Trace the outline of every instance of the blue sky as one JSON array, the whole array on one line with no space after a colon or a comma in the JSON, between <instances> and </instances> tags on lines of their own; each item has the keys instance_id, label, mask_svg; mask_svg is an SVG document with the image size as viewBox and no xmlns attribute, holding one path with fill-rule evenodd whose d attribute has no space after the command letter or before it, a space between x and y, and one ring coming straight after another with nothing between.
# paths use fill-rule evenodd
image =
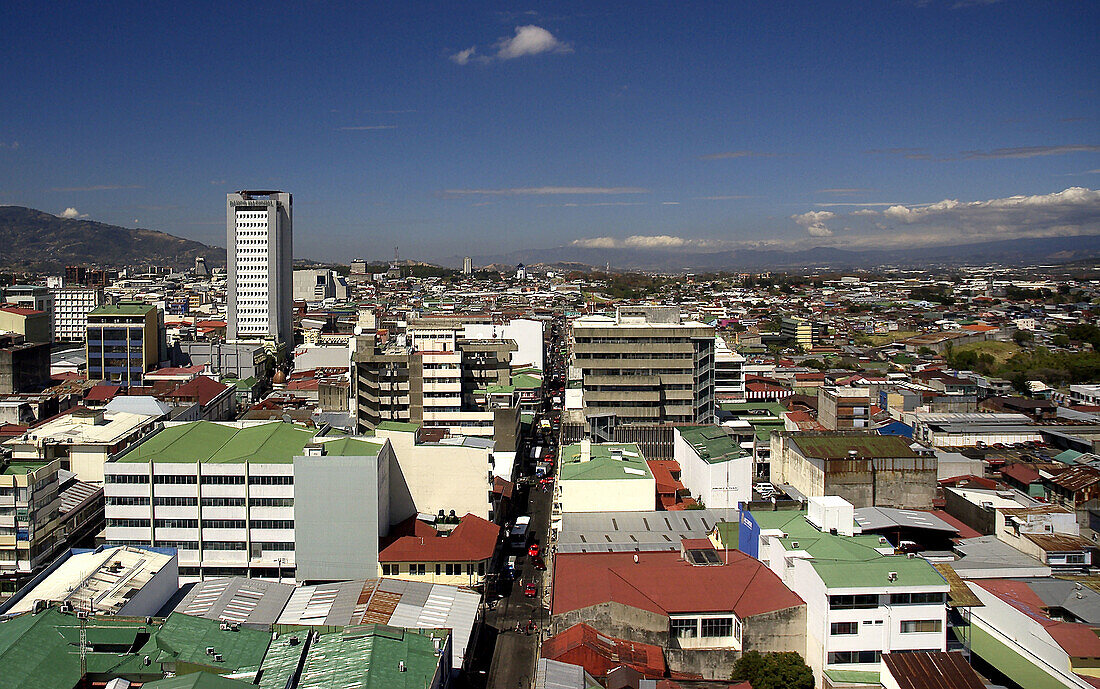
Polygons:
<instances>
[{"instance_id":1,"label":"blue sky","mask_svg":"<svg viewBox=\"0 0 1100 689\"><path fill-rule=\"evenodd\" d=\"M226 4L202 3L21 3L6 7L0 37L0 202L172 233L224 245L224 193L243 188L280 188L295 193L295 255L325 259L388 258L397 244L404 256L432 259L570 244L685 250L732 247L746 243L864 245L953 242L1001 237L1100 232L1100 51L1100 5L1090 1L871 0L865 2L381 3Z\"/></svg>"}]
</instances>

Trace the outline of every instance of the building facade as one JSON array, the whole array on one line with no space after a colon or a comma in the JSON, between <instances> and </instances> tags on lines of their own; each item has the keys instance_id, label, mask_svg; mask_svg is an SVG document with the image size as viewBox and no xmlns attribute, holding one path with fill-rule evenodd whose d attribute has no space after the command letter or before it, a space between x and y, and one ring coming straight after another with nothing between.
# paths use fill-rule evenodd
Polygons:
<instances>
[{"instance_id":1,"label":"building facade","mask_svg":"<svg viewBox=\"0 0 1100 689\"><path fill-rule=\"evenodd\" d=\"M227 195L227 301L228 313L227 336L229 340L262 339L283 343L289 353L293 345L292 245L293 223L292 194L276 191L241 191Z\"/></svg>"},{"instance_id":2,"label":"building facade","mask_svg":"<svg viewBox=\"0 0 1100 689\"><path fill-rule=\"evenodd\" d=\"M90 312L104 303L103 289L95 287L64 287L54 291L54 316L53 321L55 339L65 342L76 342L83 341L86 335L87 317Z\"/></svg>"},{"instance_id":3,"label":"building facade","mask_svg":"<svg viewBox=\"0 0 1100 689\"><path fill-rule=\"evenodd\" d=\"M87 316L86 354L88 365L87 372L89 380L101 380L120 384L124 386L140 385L146 372L156 367L159 361L160 339L160 315L156 306L134 302L124 302L116 305L103 305L89 312Z\"/></svg>"},{"instance_id":4,"label":"building facade","mask_svg":"<svg viewBox=\"0 0 1100 689\"><path fill-rule=\"evenodd\" d=\"M615 317L593 316L578 318L572 325L572 363L582 374L583 410L593 440L610 440L613 429L618 425L669 423L714 423L715 416L714 328L701 323L682 320L677 306L619 308Z\"/></svg>"}]
</instances>

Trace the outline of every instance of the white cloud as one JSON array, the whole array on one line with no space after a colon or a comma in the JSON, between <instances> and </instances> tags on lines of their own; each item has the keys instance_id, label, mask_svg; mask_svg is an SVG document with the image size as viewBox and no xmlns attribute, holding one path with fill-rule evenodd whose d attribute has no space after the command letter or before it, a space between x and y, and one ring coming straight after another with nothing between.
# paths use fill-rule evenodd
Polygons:
<instances>
[{"instance_id":1,"label":"white cloud","mask_svg":"<svg viewBox=\"0 0 1100 689\"><path fill-rule=\"evenodd\" d=\"M359 125L357 126L345 126L336 128L339 131L365 131L388 130L398 129L396 125Z\"/></svg>"},{"instance_id":2,"label":"white cloud","mask_svg":"<svg viewBox=\"0 0 1100 689\"><path fill-rule=\"evenodd\" d=\"M660 205L680 205L680 202L676 201L665 201L660 203L662 204Z\"/></svg>"},{"instance_id":3,"label":"white cloud","mask_svg":"<svg viewBox=\"0 0 1100 689\"><path fill-rule=\"evenodd\" d=\"M775 157L779 154L746 150L739 150L737 151L731 151L702 155L697 158L700 160L712 160L733 159L755 157Z\"/></svg>"},{"instance_id":4,"label":"white cloud","mask_svg":"<svg viewBox=\"0 0 1100 689\"><path fill-rule=\"evenodd\" d=\"M844 234L844 244L849 246L880 245L886 237L894 245L941 245L1008 239L1100 234L1100 191L1079 187L1071 187L1060 192L1036 195L1022 195L971 202L949 199L930 204L893 204L880 212L866 208L854 211L845 216L852 229Z\"/></svg>"},{"instance_id":5,"label":"white cloud","mask_svg":"<svg viewBox=\"0 0 1100 689\"><path fill-rule=\"evenodd\" d=\"M718 250L733 245L733 243L719 240L685 238L670 235L634 235L623 238L606 236L580 239L571 242L572 246L584 248L613 249L670 250Z\"/></svg>"},{"instance_id":6,"label":"white cloud","mask_svg":"<svg viewBox=\"0 0 1100 689\"><path fill-rule=\"evenodd\" d=\"M66 219L73 219L84 218L88 217L88 214L82 214L78 212L76 208L72 207L67 207L64 211L59 214L58 213L58 217Z\"/></svg>"},{"instance_id":7,"label":"white cloud","mask_svg":"<svg viewBox=\"0 0 1100 689\"><path fill-rule=\"evenodd\" d=\"M825 222L836 217L836 214L830 211L809 211L802 214L791 215L791 219L804 228L809 235L816 237L825 237L832 236L833 231L826 226Z\"/></svg>"},{"instance_id":8,"label":"white cloud","mask_svg":"<svg viewBox=\"0 0 1100 689\"><path fill-rule=\"evenodd\" d=\"M556 37L547 29L534 25L515 26L514 35L500 38L489 50L490 54L480 54L476 45L449 55L450 60L459 65L466 65L472 62L487 63L496 60L507 60L549 53L565 54L573 52L572 45Z\"/></svg>"},{"instance_id":9,"label":"white cloud","mask_svg":"<svg viewBox=\"0 0 1100 689\"><path fill-rule=\"evenodd\" d=\"M481 195L491 196L556 195L589 195L646 194L651 193L649 189L637 187L590 187L568 186L544 186L540 187L502 188L458 189L448 189L441 192L445 196Z\"/></svg>"},{"instance_id":10,"label":"white cloud","mask_svg":"<svg viewBox=\"0 0 1100 689\"><path fill-rule=\"evenodd\" d=\"M497 57L502 60L507 60L525 56L536 55L549 52L564 53L572 52L572 47L568 44L561 41L546 29L533 25L516 27L514 36L501 39L497 44Z\"/></svg>"},{"instance_id":11,"label":"white cloud","mask_svg":"<svg viewBox=\"0 0 1100 689\"><path fill-rule=\"evenodd\" d=\"M990 151L965 151L961 154L964 159L989 159L1026 158L1086 152L1100 152L1100 145L1061 145L1059 146L1036 146L994 149Z\"/></svg>"},{"instance_id":12,"label":"white cloud","mask_svg":"<svg viewBox=\"0 0 1100 689\"><path fill-rule=\"evenodd\" d=\"M468 48L457 52L451 55L449 59L459 65L465 65L469 63L472 58L476 55L476 46L472 46Z\"/></svg>"}]
</instances>

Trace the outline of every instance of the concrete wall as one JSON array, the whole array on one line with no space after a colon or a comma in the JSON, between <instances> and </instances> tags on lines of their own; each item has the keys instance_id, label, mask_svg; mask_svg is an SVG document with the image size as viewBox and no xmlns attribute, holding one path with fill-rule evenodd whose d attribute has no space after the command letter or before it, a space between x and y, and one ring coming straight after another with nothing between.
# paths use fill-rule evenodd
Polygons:
<instances>
[{"instance_id":1,"label":"concrete wall","mask_svg":"<svg viewBox=\"0 0 1100 689\"><path fill-rule=\"evenodd\" d=\"M448 513L453 509L459 518L468 512L489 520L491 505L489 494L491 488L489 476L492 469L489 449L455 445L415 444L415 433L400 431L378 430L375 437L390 439L395 457L393 480L397 484L404 483L414 511L435 514L441 509Z\"/></svg>"},{"instance_id":2,"label":"concrete wall","mask_svg":"<svg viewBox=\"0 0 1100 689\"><path fill-rule=\"evenodd\" d=\"M674 430L673 459L678 462L681 470L681 482L709 508L737 508L740 501L749 502L752 498L752 488L753 460L750 456L719 463L712 464L703 460L689 443L684 440L679 430Z\"/></svg>"},{"instance_id":3,"label":"concrete wall","mask_svg":"<svg viewBox=\"0 0 1100 689\"><path fill-rule=\"evenodd\" d=\"M555 615L551 621L551 634L558 634L579 623L588 624L602 633L611 636L661 646L666 648L670 646L669 620L667 616L613 602L607 602Z\"/></svg>"},{"instance_id":4,"label":"concrete wall","mask_svg":"<svg viewBox=\"0 0 1100 689\"><path fill-rule=\"evenodd\" d=\"M805 657L807 648L807 606L799 606L748 617L743 620L742 643L742 651L772 652L793 651Z\"/></svg>"},{"instance_id":5,"label":"concrete wall","mask_svg":"<svg viewBox=\"0 0 1100 689\"><path fill-rule=\"evenodd\" d=\"M563 480L559 478L557 486L559 492L562 512L648 511L656 509L656 487L654 478L650 476L645 478L617 480L593 480L587 479Z\"/></svg>"},{"instance_id":6,"label":"concrete wall","mask_svg":"<svg viewBox=\"0 0 1100 689\"><path fill-rule=\"evenodd\" d=\"M296 578L300 581L326 581L371 578L377 576L378 566L379 537L389 530L389 488L384 476L379 476L379 467L387 469L388 459L381 451L377 457L312 456L294 458L295 487L294 508Z\"/></svg>"},{"instance_id":7,"label":"concrete wall","mask_svg":"<svg viewBox=\"0 0 1100 689\"><path fill-rule=\"evenodd\" d=\"M148 582L144 585L119 610L117 615L139 617L156 615L158 612L179 589L178 562L178 556L173 556L170 561L158 570Z\"/></svg>"}]
</instances>

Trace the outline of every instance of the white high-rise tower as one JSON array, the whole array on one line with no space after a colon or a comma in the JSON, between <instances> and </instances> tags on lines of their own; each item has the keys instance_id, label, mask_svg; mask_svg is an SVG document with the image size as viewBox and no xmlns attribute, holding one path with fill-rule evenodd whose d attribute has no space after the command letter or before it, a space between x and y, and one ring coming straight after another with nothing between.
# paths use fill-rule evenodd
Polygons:
<instances>
[{"instance_id":1,"label":"white high-rise tower","mask_svg":"<svg viewBox=\"0 0 1100 689\"><path fill-rule=\"evenodd\" d=\"M227 335L229 339L266 339L284 343L288 357L293 347L292 302L292 233L293 221L292 194L278 191L241 191L227 195L227 229L228 313Z\"/></svg>"}]
</instances>

